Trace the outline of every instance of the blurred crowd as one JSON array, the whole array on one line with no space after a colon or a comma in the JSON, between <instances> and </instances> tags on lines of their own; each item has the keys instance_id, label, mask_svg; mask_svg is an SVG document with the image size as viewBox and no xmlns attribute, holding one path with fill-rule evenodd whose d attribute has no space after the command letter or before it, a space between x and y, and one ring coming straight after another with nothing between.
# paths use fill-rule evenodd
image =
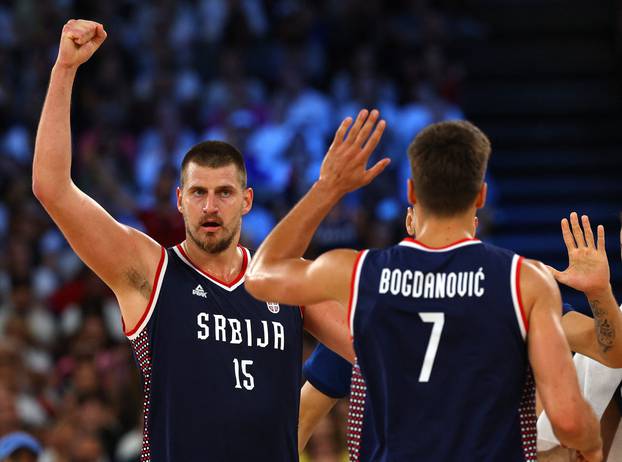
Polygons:
<instances>
[{"instance_id":1,"label":"blurred crowd","mask_svg":"<svg viewBox=\"0 0 622 462\"><path fill-rule=\"evenodd\" d=\"M253 249L317 177L321 159L340 120L364 107L378 107L389 125L377 155L392 157L391 168L363 192L349 196L322 225L314 242L314 251L337 247L385 246L403 235L405 180L408 174L406 147L419 129L432 122L462 117L460 102L465 70L462 65L463 48L486 32L469 15L468 2L412 0L393 1L212 0L150 1L15 0L0 3L0 437L22 429L36 436L42 447L29 446L44 462L137 462L141 438L141 385L129 346L122 335L119 311L110 291L80 262L33 197L30 173L35 131L62 25L70 18L88 18L103 23L109 35L105 44L79 72L73 96L73 181L121 221L144 230L165 246L182 241L185 231L173 199L181 158L190 146L205 139L224 139L236 145L246 156L250 184L255 190L255 206L243 223L243 242ZM344 459L345 404L325 420L309 446L307 460L330 462Z\"/></svg>"}]
</instances>

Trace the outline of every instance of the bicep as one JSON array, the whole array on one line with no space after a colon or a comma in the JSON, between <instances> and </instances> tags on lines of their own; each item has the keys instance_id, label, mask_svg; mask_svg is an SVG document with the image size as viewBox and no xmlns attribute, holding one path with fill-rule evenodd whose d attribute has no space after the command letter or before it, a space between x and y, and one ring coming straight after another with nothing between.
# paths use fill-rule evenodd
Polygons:
<instances>
[{"instance_id":1,"label":"bicep","mask_svg":"<svg viewBox=\"0 0 622 462\"><path fill-rule=\"evenodd\" d=\"M251 272L246 279L247 290L260 300L275 300L281 303L308 306L330 300L335 300L345 306L348 302L350 281L352 269L357 253L352 250L331 250L312 261L294 258L268 263L265 268Z\"/></svg>"},{"instance_id":2,"label":"bicep","mask_svg":"<svg viewBox=\"0 0 622 462\"><path fill-rule=\"evenodd\" d=\"M113 290L122 286L126 282L130 284L128 272L134 270L149 280L161 253L160 246L150 238L137 230L119 223L102 207L94 200L72 184L55 201L42 203L49 214L58 226L77 255Z\"/></svg>"}]
</instances>

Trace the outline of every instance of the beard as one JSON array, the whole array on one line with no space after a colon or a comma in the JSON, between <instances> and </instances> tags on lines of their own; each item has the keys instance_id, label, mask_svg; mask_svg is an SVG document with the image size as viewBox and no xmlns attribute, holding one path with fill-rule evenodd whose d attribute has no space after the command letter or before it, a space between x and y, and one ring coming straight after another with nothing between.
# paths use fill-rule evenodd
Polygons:
<instances>
[{"instance_id":1,"label":"beard","mask_svg":"<svg viewBox=\"0 0 622 462\"><path fill-rule=\"evenodd\" d=\"M184 216L186 233L190 238L200 249L209 254L217 254L221 253L230 247L234 240L237 232L241 226L241 218L230 227L221 226L223 236L219 239L210 238L209 234L202 237L199 233L192 230ZM200 227L200 224L196 229L197 231Z\"/></svg>"}]
</instances>

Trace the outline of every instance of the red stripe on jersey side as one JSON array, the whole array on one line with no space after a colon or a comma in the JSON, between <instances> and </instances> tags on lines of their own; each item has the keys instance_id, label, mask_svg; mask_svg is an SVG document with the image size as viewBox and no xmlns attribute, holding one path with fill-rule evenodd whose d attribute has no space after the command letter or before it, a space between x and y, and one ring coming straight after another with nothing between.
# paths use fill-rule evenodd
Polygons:
<instances>
[{"instance_id":1,"label":"red stripe on jersey side","mask_svg":"<svg viewBox=\"0 0 622 462\"><path fill-rule=\"evenodd\" d=\"M243 256L243 261L241 269L239 273L234 280L228 283L221 280L201 269L198 265L193 262L184 250L180 243L176 247L180 252L188 261L197 270L202 274L216 282L229 288L230 288L240 281L244 275L246 271L248 263L248 259L247 254L243 247L239 245L237 247L241 249Z\"/></svg>"},{"instance_id":2,"label":"red stripe on jersey side","mask_svg":"<svg viewBox=\"0 0 622 462\"><path fill-rule=\"evenodd\" d=\"M133 335L138 329L141 325L147 316L151 308L157 288L158 283L160 276L165 257L165 251L164 247L161 247L161 256L157 268L152 287L151 295L146 308L137 324L128 332L125 332L125 335L129 337ZM123 327L125 331L125 324L123 321Z\"/></svg>"},{"instance_id":3,"label":"red stripe on jersey side","mask_svg":"<svg viewBox=\"0 0 622 462\"><path fill-rule=\"evenodd\" d=\"M360 260L364 252L364 250L358 252L355 262L353 266L350 285L350 294L348 306L347 317L347 321L349 327L350 324L351 314L353 306L354 293L355 287L356 275ZM353 336L353 332L350 332L351 337Z\"/></svg>"},{"instance_id":4,"label":"red stripe on jersey side","mask_svg":"<svg viewBox=\"0 0 622 462\"><path fill-rule=\"evenodd\" d=\"M516 286L517 298L521 314L525 328L525 332L528 332L529 328L528 320L526 316L522 301L520 286L520 274L522 263L525 257L520 256L518 259L516 269L516 282L515 280Z\"/></svg>"},{"instance_id":5,"label":"red stripe on jersey side","mask_svg":"<svg viewBox=\"0 0 622 462\"><path fill-rule=\"evenodd\" d=\"M413 243L414 243L423 247L427 249L434 250L440 250L447 249L456 245L466 242L474 241L479 242L479 239L475 238L465 238L441 247L435 247L429 246L411 237L407 237L402 240Z\"/></svg>"}]
</instances>

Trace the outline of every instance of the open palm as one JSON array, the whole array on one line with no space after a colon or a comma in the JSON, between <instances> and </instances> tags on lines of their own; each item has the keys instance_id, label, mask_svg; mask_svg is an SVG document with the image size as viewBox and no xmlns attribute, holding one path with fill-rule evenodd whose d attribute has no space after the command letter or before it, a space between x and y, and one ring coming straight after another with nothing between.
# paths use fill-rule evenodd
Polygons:
<instances>
[{"instance_id":1,"label":"open palm","mask_svg":"<svg viewBox=\"0 0 622 462\"><path fill-rule=\"evenodd\" d=\"M580 226L577 214L573 212L570 216L570 223L565 217L561 223L563 239L567 248L569 261L568 268L561 272L549 267L551 272L557 281L582 292L587 293L605 289L609 284L610 271L605 248L604 227L600 224L597 228L597 241L595 242L588 216L583 215Z\"/></svg>"}]
</instances>

